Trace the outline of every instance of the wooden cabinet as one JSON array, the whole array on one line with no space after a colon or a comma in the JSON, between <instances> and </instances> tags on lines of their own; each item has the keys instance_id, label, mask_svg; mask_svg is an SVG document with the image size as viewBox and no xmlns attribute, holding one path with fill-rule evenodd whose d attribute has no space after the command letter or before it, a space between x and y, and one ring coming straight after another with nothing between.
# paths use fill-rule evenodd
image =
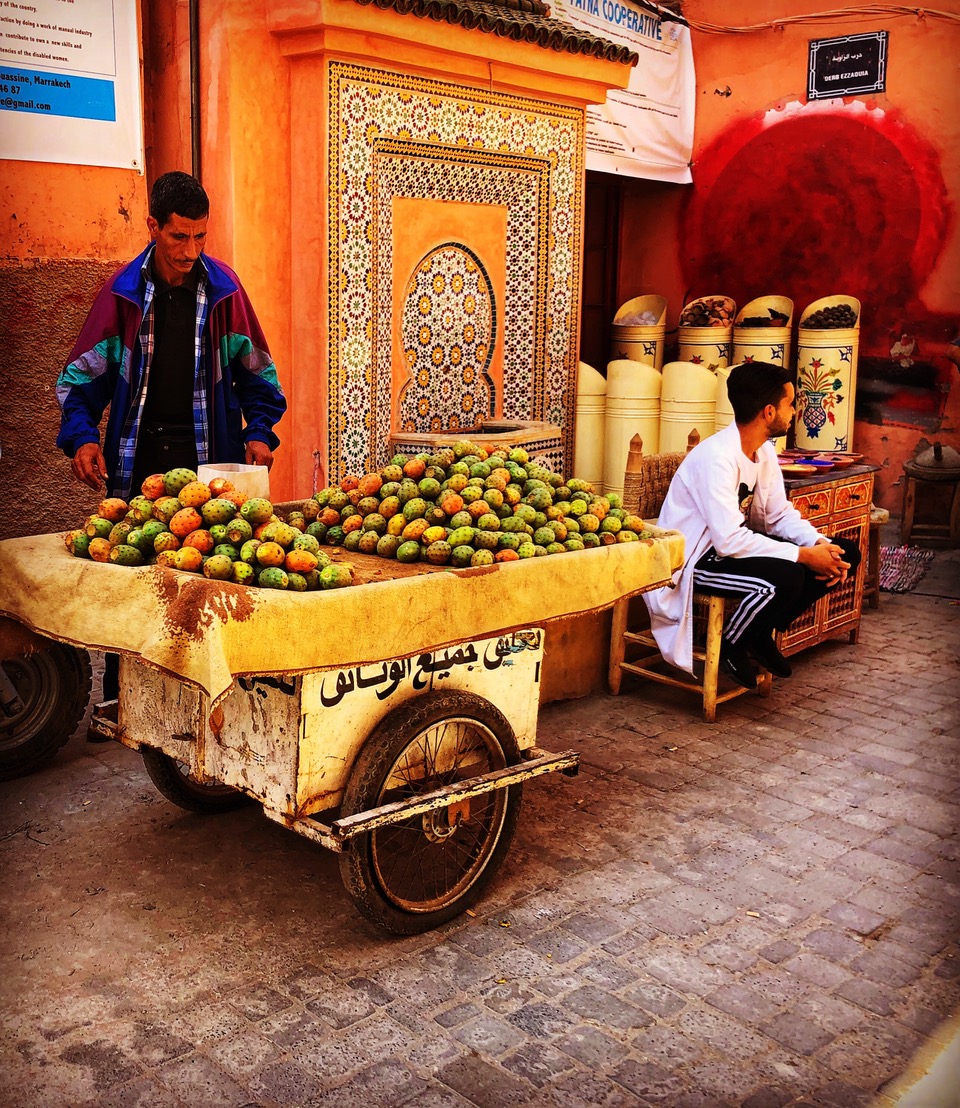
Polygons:
<instances>
[{"instance_id":1,"label":"wooden cabinet","mask_svg":"<svg viewBox=\"0 0 960 1108\"><path fill-rule=\"evenodd\" d=\"M833 471L813 478L786 481L787 494L803 516L822 534L843 537L858 544L861 552L861 563L855 576L831 591L776 638L782 654L789 655L842 633L847 633L851 642L857 642L868 551L870 516L875 466L857 466Z\"/></svg>"}]
</instances>

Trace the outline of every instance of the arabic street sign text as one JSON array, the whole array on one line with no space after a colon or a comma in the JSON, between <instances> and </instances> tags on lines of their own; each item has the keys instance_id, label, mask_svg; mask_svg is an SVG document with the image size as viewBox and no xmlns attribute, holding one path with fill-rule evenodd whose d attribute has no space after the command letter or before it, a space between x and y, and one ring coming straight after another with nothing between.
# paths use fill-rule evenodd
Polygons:
<instances>
[{"instance_id":1,"label":"arabic street sign text","mask_svg":"<svg viewBox=\"0 0 960 1108\"><path fill-rule=\"evenodd\" d=\"M885 83L888 36L888 31L877 31L842 37L809 41L808 100L832 98L871 93L885 90Z\"/></svg>"}]
</instances>

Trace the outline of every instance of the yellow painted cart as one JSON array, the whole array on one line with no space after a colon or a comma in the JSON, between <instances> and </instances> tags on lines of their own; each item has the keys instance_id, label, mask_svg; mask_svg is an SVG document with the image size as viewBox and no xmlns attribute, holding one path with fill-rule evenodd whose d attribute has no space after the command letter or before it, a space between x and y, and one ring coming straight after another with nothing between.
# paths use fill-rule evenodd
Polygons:
<instances>
[{"instance_id":1,"label":"yellow painted cart","mask_svg":"<svg viewBox=\"0 0 960 1108\"><path fill-rule=\"evenodd\" d=\"M149 775L164 795L190 811L218 811L254 798L269 818L339 853L343 881L361 912L383 928L403 935L424 931L456 916L477 899L499 868L516 826L524 780L552 771L576 772L577 752L548 753L535 746L540 686L549 622L611 607L617 600L665 584L683 560L682 537L658 531L654 539L569 554L459 570L398 563L334 550L334 557L352 562L358 586L300 595L250 588L157 567L129 568L71 558L58 535L0 542L0 628L17 629L54 649L117 651L121 656L119 702L98 707L94 725L142 754Z\"/></svg>"}]
</instances>

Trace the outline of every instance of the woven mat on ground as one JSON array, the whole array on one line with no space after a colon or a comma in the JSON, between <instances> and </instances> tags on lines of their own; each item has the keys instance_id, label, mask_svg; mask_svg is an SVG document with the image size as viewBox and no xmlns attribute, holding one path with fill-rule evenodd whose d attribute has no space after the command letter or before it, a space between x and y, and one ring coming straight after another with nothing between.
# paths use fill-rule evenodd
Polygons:
<instances>
[{"instance_id":1,"label":"woven mat on ground","mask_svg":"<svg viewBox=\"0 0 960 1108\"><path fill-rule=\"evenodd\" d=\"M906 546L889 547L885 546L880 549L880 574L879 586L881 590L896 593L905 593L913 590L926 573L935 556L934 551Z\"/></svg>"}]
</instances>

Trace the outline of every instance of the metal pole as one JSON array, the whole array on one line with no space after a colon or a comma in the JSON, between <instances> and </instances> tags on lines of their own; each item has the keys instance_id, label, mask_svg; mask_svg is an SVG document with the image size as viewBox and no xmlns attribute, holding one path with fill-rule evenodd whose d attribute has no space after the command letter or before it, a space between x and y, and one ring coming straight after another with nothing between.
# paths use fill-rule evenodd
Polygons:
<instances>
[{"instance_id":1,"label":"metal pole","mask_svg":"<svg viewBox=\"0 0 960 1108\"><path fill-rule=\"evenodd\" d=\"M200 109L199 56L199 0L189 0L189 28L190 100L191 158L192 174L201 181Z\"/></svg>"}]
</instances>

